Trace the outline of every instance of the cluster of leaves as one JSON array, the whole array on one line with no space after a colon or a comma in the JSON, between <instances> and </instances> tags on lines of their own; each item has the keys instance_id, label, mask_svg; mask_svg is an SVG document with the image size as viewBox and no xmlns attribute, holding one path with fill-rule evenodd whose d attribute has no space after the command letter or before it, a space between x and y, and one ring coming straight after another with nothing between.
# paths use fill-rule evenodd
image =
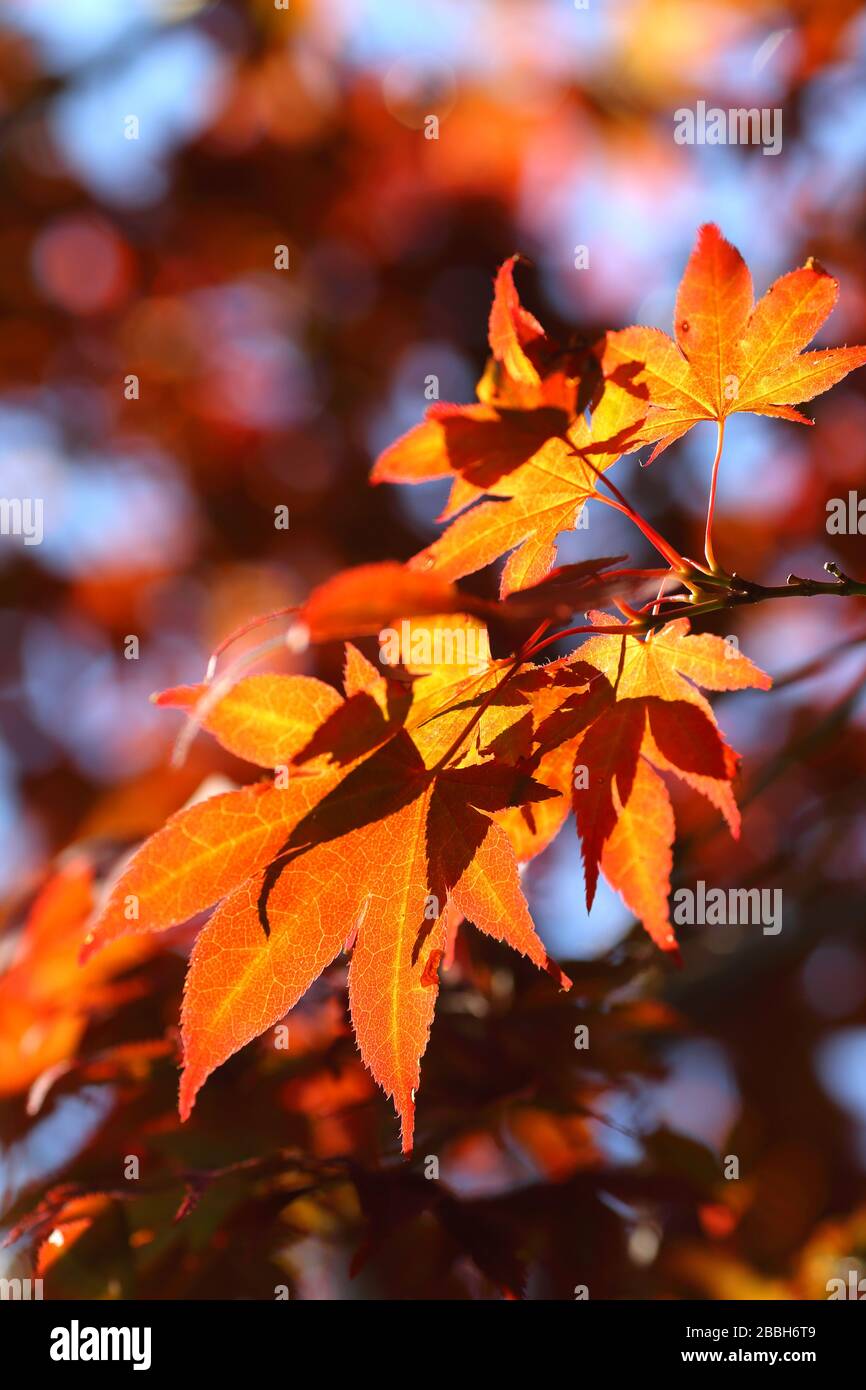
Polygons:
<instances>
[{"instance_id":1,"label":"cluster of leaves","mask_svg":"<svg viewBox=\"0 0 866 1390\"><path fill-rule=\"evenodd\" d=\"M802 353L836 299L836 281L814 263L781 279L755 307L744 261L713 227L702 228L677 296L675 342L652 329L612 331L590 351L562 349L518 302L510 260L497 275L489 332L491 355L473 406L440 406L377 461L374 481L453 480L443 537L404 566L383 563L343 573L317 589L292 621L291 644L347 640L343 694L313 677L210 672L204 685L165 691L157 703L181 708L231 752L276 776L188 806L147 841L122 872L86 941L85 956L128 934L163 931L213 909L192 950L184 997L181 1114L187 1116L205 1079L232 1054L279 1022L342 951L350 953L349 1000L357 1044L373 1077L395 1102L407 1152L412 1146L415 1096L439 987L464 918L569 986L534 931L518 869L548 845L573 808L582 849L588 907L604 874L664 952L677 949L668 911L675 825L665 775L673 775L707 798L737 835L736 753L726 744L703 692L769 687L769 678L722 638L692 632L684 610L711 607L729 580L715 564L709 535L724 420L735 409L806 421L792 406L826 389L866 359L866 348ZM719 422L719 439L708 513L706 565L684 558L633 510L605 475L618 458L649 442L662 449L703 418ZM617 569L610 558L554 569L557 536L573 527L589 499L609 503L639 526L667 563L662 570ZM352 641L404 621L468 651L487 651L485 618L512 634L506 657L441 661L407 652L398 668L375 666ZM474 600L452 582L506 555L499 605ZM548 665L534 660L550 643L585 634L589 640ZM588 624L563 628L575 613L589 611ZM594 610L614 604L623 619ZM683 592L664 595L668 579Z\"/></svg>"},{"instance_id":2,"label":"cluster of leaves","mask_svg":"<svg viewBox=\"0 0 866 1390\"><path fill-rule=\"evenodd\" d=\"M279 1285L294 1297L344 1296L349 1270L353 1297L572 1297L575 1283L589 1282L592 1297L826 1297L825 1283L862 1244L863 1212L842 1219L826 1202L826 1182L845 1149L845 1122L823 1097L811 1063L815 1031L798 1016L795 977L785 976L762 1007L749 969L715 980L711 995L693 972L662 972L650 941L636 932L610 959L579 963L580 991L557 992L530 966L477 933L461 932L425 1072L423 1149L414 1165L381 1160L391 1130L345 1019L341 967L330 972L291 1015L289 1050L275 1050L269 1037L242 1050L201 1095L192 1124L176 1124L176 1049L171 1023L182 980L181 947L194 929L173 936L174 950L156 950L157 938L126 938L79 970L73 953L104 865L78 849L34 901L19 941L17 966L39 975L39 988L19 997L21 1008L0 1011L0 1047L46 1036L66 1009L88 1028L79 1045L55 1038L56 1065L36 1046L8 1082L0 1113L13 1193L29 1148L42 1153L60 1124L75 1128L80 1152L64 1164L63 1179L31 1180L9 1218L21 1263L8 1272L44 1277L46 1297L271 1298ZM681 1036L693 1008L705 1026L731 1022L738 1040L735 1062L758 1090L759 1107L738 1123L729 1140L749 1170L748 1181L727 1183L712 1150L652 1122L640 1125L641 1162L623 1162L610 1151L605 1115L612 1095L662 1079L659 1051ZM793 1106L790 1088L780 1087L776 1054L761 1043L766 1030L789 1039L801 1078ZM628 1238L635 1225L666 1232L659 1260L646 1267L629 1258ZM804 1117L823 1137L817 1158L797 1146ZM19 1149L12 1093L29 1092ZM842 1191L856 1200L858 1180L855 1162L842 1166ZM571 1046L576 1021L592 1033L590 1055ZM427 1181L425 1154L440 1155L443 1181ZM138 1181L123 1181L131 1153L141 1161ZM485 1189L457 1184L457 1173L488 1179ZM90 1109L102 1120L88 1135L77 1130ZM658 984L677 1006L646 997Z\"/></svg>"},{"instance_id":3,"label":"cluster of leaves","mask_svg":"<svg viewBox=\"0 0 866 1390\"><path fill-rule=\"evenodd\" d=\"M639 942L616 964L583 966L580 1005L517 961L504 993L501 948L465 933L449 972L449 1006L437 1024L437 1048L425 1071L425 1150L440 1155L443 1181L429 1181L425 1166L380 1161L393 1135L344 1019L342 971L335 970L291 1016L289 1050L275 1050L269 1039L243 1050L201 1096L193 1123L178 1127L175 1113L175 1048L172 1037L159 1038L182 974L174 951L153 952L121 985L136 1001L113 1018L114 1044L106 1045L107 1014L93 998L88 1037L72 1067L55 1068L29 1088L28 1110L36 1144L61 1114L74 1119L78 1098L86 1096L103 1121L55 1182L14 1209L9 1241L33 1253L36 1267L19 1269L45 1278L46 1297L201 1298L239 1296L270 1299L280 1284L301 1298L334 1295L310 1270L310 1239L319 1243L331 1280L351 1271L354 1297L516 1296L525 1291L529 1269L541 1260L550 1296L569 1297L579 1271L591 1277L594 1296L614 1296L626 1253L622 1220L599 1195L599 1187L629 1206L661 1200L683 1223L696 1203L716 1204L724 1194L709 1155L676 1141L666 1149L687 1172L677 1179L657 1174L655 1161L625 1171L595 1142L592 1116L604 1089L600 1076L590 1077L571 1039L575 1019L593 1030L593 1064L611 1076L651 1074L640 1041L665 1035L677 1024L672 1010L632 997L650 954ZM521 1193L462 1191L448 1180L458 1168L485 1170L522 1176ZM140 1177L126 1182L130 1154L140 1159ZM540 1047L551 1064L541 1078L536 1065ZM497 1000L486 1016L477 1011L480 998ZM64 871L50 889L59 906ZM116 1041L118 1023L135 1042ZM62 980L57 978L56 1009L62 1009ZM225 1123L243 1112L244 1125Z\"/></svg>"}]
</instances>

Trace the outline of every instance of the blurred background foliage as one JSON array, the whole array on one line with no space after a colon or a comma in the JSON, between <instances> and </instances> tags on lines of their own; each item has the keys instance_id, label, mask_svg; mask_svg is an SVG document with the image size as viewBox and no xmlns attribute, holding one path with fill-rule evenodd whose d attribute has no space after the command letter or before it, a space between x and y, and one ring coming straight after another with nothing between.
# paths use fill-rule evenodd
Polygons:
<instances>
[{"instance_id":1,"label":"blurred background foliage","mask_svg":"<svg viewBox=\"0 0 866 1390\"><path fill-rule=\"evenodd\" d=\"M280 1283L298 1298L572 1297L580 1284L594 1297L825 1298L828 1278L866 1269L866 943L863 932L866 614L856 599L779 602L715 625L782 682L777 692L724 697L719 719L744 759L741 845L689 795L676 803L685 836L676 882L782 888L785 926L777 938L749 928L684 928L682 971L657 956L610 892L585 916L577 840L568 829L525 876L536 921L578 983L564 998L503 948L464 930L425 1058L415 1161L400 1164L392 1115L359 1061L347 1028L343 968L334 967L290 1018L288 1051L265 1039L241 1052L210 1081L189 1124L176 1122L176 1024L189 930L114 948L81 971L76 953L95 892L122 854L194 793L249 779L250 769L202 738L181 770L168 764L178 718L147 703L150 691L200 677L208 651L237 623L299 598L338 567L413 553L434 536L440 489L368 488L371 457L422 416L431 373L443 400L468 400L484 363L487 314L495 266L519 249L522 298L555 333L582 338L634 321L669 328L675 288L699 222L715 219L748 259L758 288L814 254L843 282L824 343L862 341L866 319L866 14L851 0L591 0L585 10L566 0L293 0L285 10L269 0L6 0L0 22L0 496L45 498L44 543L0 536L0 1222L11 1235L0 1273L40 1271L49 1297L270 1297ZM863 538L826 535L826 506L864 478L866 402L862 372L814 403L815 429L738 415L730 424L716 517L716 549L727 567L773 584L836 559L852 575L866 575ZM617 465L619 483L678 547L699 553L713 434L703 425L645 473L634 458ZM784 149L676 146L672 112L698 101L782 109ZM620 553L655 561L607 509L590 508L590 527L563 540L563 559ZM317 661L285 655L281 667L338 678L341 652L324 648ZM590 1051L574 1048L578 1024L590 1024ZM290 508L289 532L274 529L274 507ZM723 1178L729 1154L740 1157L739 1181ZM123 1178L128 1155L140 1159L140 1179ZM438 1157L440 1180L425 1178L425 1156ZM139 660L123 657L128 635L140 639Z\"/></svg>"}]
</instances>

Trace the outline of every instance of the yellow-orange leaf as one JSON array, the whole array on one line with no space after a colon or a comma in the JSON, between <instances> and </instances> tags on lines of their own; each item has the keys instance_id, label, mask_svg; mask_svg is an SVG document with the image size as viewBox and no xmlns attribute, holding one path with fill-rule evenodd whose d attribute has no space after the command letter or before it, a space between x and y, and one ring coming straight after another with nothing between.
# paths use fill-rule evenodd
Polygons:
<instances>
[{"instance_id":1,"label":"yellow-orange leaf","mask_svg":"<svg viewBox=\"0 0 866 1390\"><path fill-rule=\"evenodd\" d=\"M644 926L655 943L664 951L676 950L676 941L670 922L668 903L675 824L669 796L663 781L642 757L638 762L632 786L625 806L620 809L614 828L602 849L601 868L605 877Z\"/></svg>"},{"instance_id":2,"label":"yellow-orange leaf","mask_svg":"<svg viewBox=\"0 0 866 1390\"><path fill-rule=\"evenodd\" d=\"M182 1114L188 1114L202 1081L228 1056L281 1018L348 940L355 939L350 972L350 1005L359 1048L376 1081L392 1096L402 1123L404 1148L411 1147L415 1092L435 1006L449 899L463 912L470 908L480 927L505 940L542 967L556 973L534 932L518 883L514 855L504 834L470 803L475 798L498 805L511 773L444 774L444 789L410 756L407 743L402 754L386 751L352 775L298 827L273 865L241 885L221 904L195 945L185 994L183 1024L185 1068L181 1091Z\"/></svg>"},{"instance_id":3,"label":"yellow-orange leaf","mask_svg":"<svg viewBox=\"0 0 866 1390\"><path fill-rule=\"evenodd\" d=\"M495 939L504 942L551 975L562 988L570 988L572 982L549 957L535 929L520 884L513 850L504 831L496 824L491 823L473 857L454 889L453 900L461 912L477 927Z\"/></svg>"},{"instance_id":4,"label":"yellow-orange leaf","mask_svg":"<svg viewBox=\"0 0 866 1390\"><path fill-rule=\"evenodd\" d=\"M351 924L345 920L345 899L347 885L330 845L311 852L302 865L288 864L268 893L268 876L262 872L245 881L225 899L196 940L185 985L182 1024L184 1067L180 1091L180 1113L184 1120L189 1114L198 1091L210 1073L237 1050L281 1020L343 947ZM263 923L264 914L270 931L266 936Z\"/></svg>"},{"instance_id":5,"label":"yellow-orange leaf","mask_svg":"<svg viewBox=\"0 0 866 1390\"><path fill-rule=\"evenodd\" d=\"M514 267L518 258L514 255L504 262L497 273L489 322L489 338L492 355L496 361L501 362L507 374L512 380L532 386L540 383L539 372L526 351L544 340L544 330L534 316L521 306L513 280Z\"/></svg>"},{"instance_id":6,"label":"yellow-orange leaf","mask_svg":"<svg viewBox=\"0 0 866 1390\"><path fill-rule=\"evenodd\" d=\"M231 753L259 766L272 768L287 764L306 746L315 730L343 703L338 693L324 682L311 677L273 674L259 674L244 678L221 695L217 687L205 685L175 687L152 697L158 706L185 709ZM214 694L220 694L215 703L209 703Z\"/></svg>"},{"instance_id":7,"label":"yellow-orange leaf","mask_svg":"<svg viewBox=\"0 0 866 1390\"><path fill-rule=\"evenodd\" d=\"M457 517L440 538L410 561L411 568L424 574L433 571L448 579L457 579L483 567L508 553L500 590L502 597L541 582L555 564L557 536L575 527L585 504L597 491L598 476L632 446L635 430L646 414L645 406L635 395L610 380L594 412L591 428L581 416L570 427L567 438L552 437L523 465L490 480L485 487L492 500L482 501Z\"/></svg>"},{"instance_id":8,"label":"yellow-orange leaf","mask_svg":"<svg viewBox=\"0 0 866 1390\"><path fill-rule=\"evenodd\" d=\"M815 261L777 280L754 308L750 273L739 252L723 238L715 224L703 225L678 290L674 320L675 342L657 330L636 326L607 334L602 349L602 370L653 407L640 431L640 443L657 443L652 458L701 420L721 421L737 411L773 415L808 424L812 423L792 407L827 390L866 361L866 346L802 352L831 312L838 296L838 282Z\"/></svg>"},{"instance_id":9,"label":"yellow-orange leaf","mask_svg":"<svg viewBox=\"0 0 866 1390\"><path fill-rule=\"evenodd\" d=\"M275 857L296 822L335 784L335 772L298 779L283 788L264 783L209 798L178 812L136 852L114 887L85 943L84 960L112 939L141 932L161 931L183 922L212 905Z\"/></svg>"}]
</instances>

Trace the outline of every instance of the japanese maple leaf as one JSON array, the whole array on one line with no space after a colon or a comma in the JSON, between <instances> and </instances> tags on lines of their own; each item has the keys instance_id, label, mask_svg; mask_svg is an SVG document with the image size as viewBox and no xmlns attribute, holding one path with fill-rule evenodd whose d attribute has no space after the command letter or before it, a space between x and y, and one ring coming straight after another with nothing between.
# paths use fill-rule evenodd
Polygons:
<instances>
[{"instance_id":1,"label":"japanese maple leaf","mask_svg":"<svg viewBox=\"0 0 866 1390\"><path fill-rule=\"evenodd\" d=\"M553 437L517 468L484 485L488 499L471 506L455 518L442 536L409 562L410 570L433 571L451 580L477 571L505 554L509 557L503 569L500 591L502 598L543 580L555 564L557 537L576 527L585 503L597 494L598 476L634 444L636 427L646 416L645 401L609 380L592 414L591 425L580 415L569 428L565 438Z\"/></svg>"},{"instance_id":2,"label":"japanese maple leaf","mask_svg":"<svg viewBox=\"0 0 866 1390\"><path fill-rule=\"evenodd\" d=\"M563 566L545 574L538 582L518 589L502 604L461 591L440 572L419 572L393 561L363 565L339 572L313 590L305 603L296 611L291 641L295 651L308 643L348 639L378 633L401 619L424 619L423 625L447 614L470 615L478 619L495 618L498 624L513 631L530 624L530 632L543 618L567 619L573 612L606 605L614 596L628 598L642 592L646 583L632 579L636 571L618 571L610 568L625 556L595 558Z\"/></svg>"},{"instance_id":3,"label":"japanese maple leaf","mask_svg":"<svg viewBox=\"0 0 866 1390\"><path fill-rule=\"evenodd\" d=\"M677 945L669 920L670 864L675 825L668 792L657 771L673 772L722 811L735 837L739 832L739 817L731 785L739 760L721 736L712 710L699 688L721 690L769 687L770 679L723 639L707 634L691 635L687 618L676 620L644 639L616 632L618 621L593 613L594 625L611 627L611 636L593 636L574 657L559 665L561 702L539 725L535 738L541 749L569 746L571 794L584 860L588 908L593 902L599 870L638 916L661 949L672 950ZM564 766L547 766L544 759L537 765L547 784L563 791Z\"/></svg>"},{"instance_id":4,"label":"japanese maple leaf","mask_svg":"<svg viewBox=\"0 0 866 1390\"><path fill-rule=\"evenodd\" d=\"M417 482L454 474L476 475L472 486L460 490L463 503L484 490L480 485L514 469L538 451L549 437L562 434L580 407L580 368L592 362L588 355L565 354L546 334L534 316L521 306L513 278L516 256L503 263L496 276L489 326L490 360L477 389L478 404L465 405L438 403L429 408L425 421L394 442L378 457L371 475L372 482Z\"/></svg>"},{"instance_id":5,"label":"japanese maple leaf","mask_svg":"<svg viewBox=\"0 0 866 1390\"><path fill-rule=\"evenodd\" d=\"M557 535L574 528L585 503L595 493L598 474L635 444L635 426L644 419L648 406L633 389L621 390L615 382L597 391L597 366L587 355L563 353L548 338L538 321L520 305L513 279L513 257L498 272L489 332L492 358L478 389L479 405L438 404L430 409L426 420L386 450L374 464L371 480L414 483L446 475L455 478L450 499L440 519L454 522L441 538L410 562L412 569L456 580L511 552L501 584L502 597L541 581L555 563ZM590 428L583 413L593 396L597 397Z\"/></svg>"},{"instance_id":6,"label":"japanese maple leaf","mask_svg":"<svg viewBox=\"0 0 866 1390\"><path fill-rule=\"evenodd\" d=\"M210 688L204 684L177 687L161 692L152 698L158 706L185 709L197 716L201 726L216 736L222 745L237 756L260 766L277 767L287 765L308 742L324 721L344 704L336 690L325 682L310 677L258 674L241 679L217 700L212 700Z\"/></svg>"},{"instance_id":7,"label":"japanese maple leaf","mask_svg":"<svg viewBox=\"0 0 866 1390\"><path fill-rule=\"evenodd\" d=\"M352 759L331 756L331 738L318 738L355 699L388 709L388 682L358 653L350 651L346 673L347 700L323 695L322 683L303 677L249 677L208 711L201 722L236 753L274 767L304 738L286 787L266 782L208 799L176 814L138 850L115 885L87 941L87 955L120 935L165 929L216 906L195 943L185 989L182 1030L185 1057L179 1104L185 1119L205 1078L234 1052L278 1022L341 951L350 949L349 998L355 1034L364 1060L379 1084L392 1097L402 1123L404 1150L412 1146L415 1094L438 991L438 969L447 945L448 916L468 916L479 929L513 946L567 987L569 983L548 957L535 931L518 880L516 859L506 834L494 821L493 812L512 803L531 804L552 795L522 765L491 758L475 764L426 766L407 729L386 724L387 739L363 745Z\"/></svg>"},{"instance_id":8,"label":"japanese maple leaf","mask_svg":"<svg viewBox=\"0 0 866 1390\"><path fill-rule=\"evenodd\" d=\"M607 333L601 352L604 375L631 389L652 408L640 432L640 443L656 443L651 459L703 419L723 422L732 413L747 412L813 423L793 407L824 392L866 361L866 346L803 352L828 317L838 298L838 282L814 260L778 279L755 306L750 273L741 255L712 223L702 226L678 290L674 316L674 341L661 331L646 327L632 327Z\"/></svg>"},{"instance_id":9,"label":"japanese maple leaf","mask_svg":"<svg viewBox=\"0 0 866 1390\"><path fill-rule=\"evenodd\" d=\"M15 942L4 936L4 948L11 951L0 979L0 1097L8 1097L31 1086L40 1077L48 1078L55 1067L74 1058L91 1014L102 1012L133 994L136 986L118 979L150 953L149 943L124 941L82 970L77 961L82 929L93 909L93 867L83 853L69 859L46 881L32 904L25 923Z\"/></svg>"}]
</instances>

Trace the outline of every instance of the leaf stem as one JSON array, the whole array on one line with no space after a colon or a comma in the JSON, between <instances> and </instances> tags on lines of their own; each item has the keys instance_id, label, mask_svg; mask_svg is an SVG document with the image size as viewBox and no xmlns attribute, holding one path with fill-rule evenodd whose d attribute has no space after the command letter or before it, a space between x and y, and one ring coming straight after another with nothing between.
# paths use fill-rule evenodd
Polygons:
<instances>
[{"instance_id":1,"label":"leaf stem","mask_svg":"<svg viewBox=\"0 0 866 1390\"><path fill-rule=\"evenodd\" d=\"M572 451L585 463L612 494L611 499L596 491L596 498L622 512L637 526L654 547L683 579L692 572L692 565L672 546L633 508L619 488L584 453L569 442Z\"/></svg>"},{"instance_id":2,"label":"leaf stem","mask_svg":"<svg viewBox=\"0 0 866 1390\"><path fill-rule=\"evenodd\" d=\"M686 576L691 575L692 568L688 561L682 556L643 518L629 504L616 486L598 472L599 479L610 489L614 496L610 498L596 492L597 500L623 513L636 525L653 546L668 562L673 570L686 582Z\"/></svg>"},{"instance_id":3,"label":"leaf stem","mask_svg":"<svg viewBox=\"0 0 866 1390\"><path fill-rule=\"evenodd\" d=\"M723 446L725 426L725 419L718 421L717 444L715 456L713 462L705 532L705 557L710 570L717 574L721 572L716 560L712 540L712 531L719 469Z\"/></svg>"},{"instance_id":4,"label":"leaf stem","mask_svg":"<svg viewBox=\"0 0 866 1390\"><path fill-rule=\"evenodd\" d=\"M209 659L205 677L205 683L210 683L214 678L219 657L237 640L251 631L280 617L289 615L298 611L297 605L290 605L256 617L235 629L224 638L213 651Z\"/></svg>"},{"instance_id":5,"label":"leaf stem","mask_svg":"<svg viewBox=\"0 0 866 1390\"><path fill-rule=\"evenodd\" d=\"M570 636L589 634L613 636L644 634L648 629L648 623L643 622L638 626L630 627L626 625L614 626L584 625L568 628L550 635L530 649L525 655L526 659L530 659L546 647Z\"/></svg>"}]
</instances>

